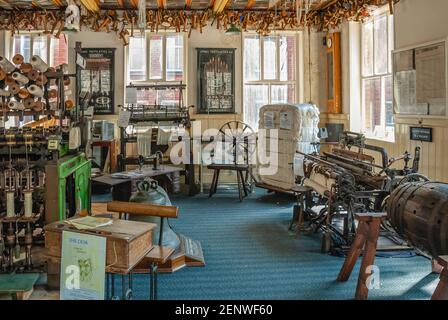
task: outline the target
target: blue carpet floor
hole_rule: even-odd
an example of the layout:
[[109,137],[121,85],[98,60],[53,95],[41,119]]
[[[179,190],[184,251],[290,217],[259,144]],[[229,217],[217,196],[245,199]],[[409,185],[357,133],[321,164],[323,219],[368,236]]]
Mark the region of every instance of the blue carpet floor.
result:
[[[179,195],[171,197],[173,204],[180,207],[179,219],[170,221],[175,230],[201,242],[206,260],[206,266],[201,268],[185,268],[173,274],[159,274],[159,299],[184,299],[188,300],[221,299],[243,300],[252,299],[302,299],[324,300],[345,299],[353,299],[356,286],[359,262],[350,282],[338,284],[335,280],[344,259],[320,253],[321,235],[302,236],[298,241],[288,229],[294,200],[286,196],[277,196],[267,193],[263,190],[257,190],[241,204],[237,199],[236,192],[219,192],[212,199],[203,194],[192,198]],[[376,265],[380,268],[381,288],[370,291],[369,299],[429,299],[438,281],[438,276],[431,273],[430,261],[421,256],[402,258],[376,258]],[[134,283],[135,299],[148,299],[149,276],[140,274]],[[97,201],[104,200],[104,197],[96,197]]]

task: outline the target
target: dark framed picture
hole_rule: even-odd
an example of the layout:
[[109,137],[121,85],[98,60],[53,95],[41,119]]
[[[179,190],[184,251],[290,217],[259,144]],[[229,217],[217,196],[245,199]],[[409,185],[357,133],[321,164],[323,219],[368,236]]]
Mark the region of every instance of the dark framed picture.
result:
[[95,115],[108,114],[114,114],[114,70],[115,48],[83,48],[80,53],[85,59],[85,69],[84,69],[77,65],[77,86],[80,97],[85,97],[87,92],[92,95],[87,106],[80,102],[80,105],[84,105],[86,107],[93,107]]
[[223,114],[228,113],[235,113],[235,49],[231,48],[197,48],[198,84],[198,113],[219,113]]

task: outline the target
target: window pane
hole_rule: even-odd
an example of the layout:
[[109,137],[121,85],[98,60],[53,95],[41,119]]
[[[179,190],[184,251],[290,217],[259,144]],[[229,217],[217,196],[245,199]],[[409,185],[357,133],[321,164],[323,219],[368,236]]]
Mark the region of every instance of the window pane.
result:
[[394,31],[393,33],[394,27],[394,17],[393,15],[389,15],[389,25],[388,38],[389,44],[388,55],[389,61],[388,68],[389,68],[388,72],[391,73],[392,73],[392,51],[393,51],[395,47],[394,40]]
[[47,62],[47,37],[45,36],[38,36],[33,38],[33,55],[37,55],[38,56],[45,62]]
[[171,36],[166,36],[166,81],[183,81],[183,60],[184,59],[183,54],[183,35],[175,35]]
[[163,37],[161,36],[151,36],[150,39],[150,79],[155,79],[153,80],[162,79],[163,66],[162,62],[163,56]]
[[364,129],[368,132],[374,132],[377,126],[381,126],[381,79],[380,78],[376,79],[368,79],[363,81],[364,113]]
[[267,80],[272,80],[276,79],[276,51],[277,53],[276,46],[276,37],[274,36],[263,37],[264,45],[264,49],[263,53],[264,59],[264,79]]
[[248,124],[255,130],[258,128],[258,123],[259,109],[264,105],[268,103],[268,85],[244,85],[244,121]]
[[157,101],[157,95],[156,91],[152,89],[148,89],[144,90],[143,89],[141,90],[137,90],[137,104],[144,105],[155,105]]
[[68,63],[68,47],[66,39],[64,37],[56,38],[52,37],[50,41],[51,41],[50,60],[50,66],[54,67],[59,65]]
[[271,88],[271,102],[269,103],[275,104],[288,103],[292,104],[295,103],[295,94],[294,85],[272,85]]
[[388,29],[387,27],[388,23],[388,19],[386,15],[384,15],[375,19],[375,29],[374,36],[375,42],[374,40],[375,46],[375,74],[384,74],[388,72],[388,54],[389,56],[388,47]]
[[16,54],[21,54],[24,58],[25,61],[30,61],[31,57],[31,36],[29,35],[15,35],[13,39],[12,52],[12,57]]
[[144,35],[139,37],[131,37],[129,43],[129,73],[128,77],[130,82],[135,81],[139,81],[146,80],[146,41]]
[[246,36],[244,39],[244,77],[245,81],[255,81],[260,80],[260,47],[259,36]]
[[280,39],[280,81],[291,81],[295,79],[295,74],[296,70],[295,65],[295,59],[296,37],[294,36],[281,36]]
[[364,76],[369,76],[373,75],[373,22],[369,22],[364,24],[363,23],[362,38],[362,49],[363,63],[363,67],[362,71]]
[[384,77],[385,87],[385,104],[386,120],[385,122],[386,128],[387,126],[386,130],[391,130],[387,128],[393,128],[392,129],[392,133],[393,132],[394,126],[394,122],[393,101],[393,85],[392,76],[386,76],[388,77]]

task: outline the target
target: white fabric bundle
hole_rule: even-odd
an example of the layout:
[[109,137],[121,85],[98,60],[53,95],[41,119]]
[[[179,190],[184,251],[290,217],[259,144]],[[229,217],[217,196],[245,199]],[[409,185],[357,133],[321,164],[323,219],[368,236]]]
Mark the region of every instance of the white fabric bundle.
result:
[[[295,186],[296,182],[295,176],[303,177],[303,157],[295,153],[298,151],[308,154],[314,152],[314,146],[311,144],[319,141],[318,134],[319,110],[315,105],[307,104],[294,105],[285,104],[267,105],[261,108],[259,114],[259,129],[266,129],[266,134],[265,153],[267,158],[271,159],[271,162],[277,160],[277,164],[270,164],[274,170],[267,175],[263,169],[269,166],[259,164],[255,174],[261,182],[270,185],[274,185],[288,190]],[[278,137],[278,141],[275,141],[277,150],[273,149],[270,145],[270,141],[271,137]],[[258,145],[260,149],[261,144],[259,140]]]

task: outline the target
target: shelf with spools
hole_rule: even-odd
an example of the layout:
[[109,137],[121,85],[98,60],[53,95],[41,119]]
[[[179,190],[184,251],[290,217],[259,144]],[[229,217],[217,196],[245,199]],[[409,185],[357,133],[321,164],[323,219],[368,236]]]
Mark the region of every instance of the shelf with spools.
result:
[[14,116],[34,116],[35,120],[42,116],[63,118],[68,116],[67,111],[70,111],[74,106],[73,100],[69,98],[71,94],[70,90],[65,90],[70,84],[70,79],[73,75],[67,74],[65,64],[55,68],[50,67],[38,56],[32,56],[29,63],[25,62],[22,55],[16,53],[11,62],[4,57],[0,57],[0,85],[1,109],[3,117]]

